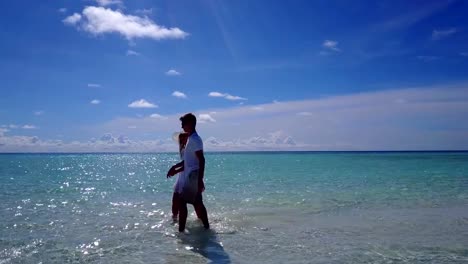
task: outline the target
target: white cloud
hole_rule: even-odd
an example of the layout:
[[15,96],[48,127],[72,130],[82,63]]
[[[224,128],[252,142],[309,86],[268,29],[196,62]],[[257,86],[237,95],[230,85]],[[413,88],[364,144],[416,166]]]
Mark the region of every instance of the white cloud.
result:
[[167,120],[168,118],[159,114],[155,113],[153,114],[151,114],[150,117],[156,119],[163,120]]
[[117,142],[121,144],[126,144],[130,143],[130,141],[128,137],[124,135],[121,135],[117,137]]
[[338,42],[337,41],[329,40],[325,40],[322,45],[325,48],[329,50],[336,51],[334,52],[338,52],[342,51],[336,46],[338,46]]
[[208,95],[208,96],[213,97],[222,97],[228,100],[246,100],[248,99],[238,96],[231,95],[227,93],[214,92],[210,92]]
[[297,114],[297,115],[302,116],[310,116],[313,114],[310,112],[300,112],[298,113]]
[[174,91],[172,94],[172,96],[174,96],[180,98],[187,98],[187,96],[182,92],[178,91]]
[[33,125],[25,125],[21,127],[24,129],[37,129],[37,127]]
[[181,73],[173,69],[169,69],[171,70],[168,70],[165,74],[169,76],[177,76],[181,75]]
[[449,28],[451,29],[441,30],[433,30],[432,35],[432,39],[435,40],[439,40],[450,36],[458,32],[459,31],[455,28]]
[[27,136],[5,136],[0,134],[0,151],[3,152],[24,152],[29,151],[26,149],[30,149],[32,153],[37,147],[37,143],[39,143],[39,141],[38,137],[34,136],[33,137]]
[[114,137],[113,137],[111,133],[107,133],[102,136],[101,137],[99,140],[106,143],[114,143],[116,141]]
[[[103,135],[97,140],[94,138],[91,139],[90,142],[96,145],[112,145],[121,146],[121,144],[130,144],[132,143],[126,135],[120,135],[116,137],[115,137],[110,133],[106,133]],[[83,143],[78,142],[74,142],[77,144],[75,145],[80,145]]]
[[138,56],[141,54],[133,50],[127,50],[126,55],[129,56]]
[[255,106],[251,108],[253,110],[258,111],[262,111],[265,109],[261,106]]
[[94,0],[96,1],[98,5],[102,6],[117,5],[123,5],[123,4],[122,0]]
[[198,117],[199,122],[201,123],[212,122],[216,122],[216,121],[213,117],[212,118],[210,114],[199,114]]
[[88,87],[97,88],[101,87],[101,85],[99,84],[92,83],[88,83],[87,85]]
[[94,104],[98,105],[96,104],[100,104],[101,101],[96,99],[93,100],[89,103]]
[[58,9],[58,12],[65,13],[67,10],[67,8],[62,8]]
[[208,96],[213,97],[224,97],[224,94],[217,92],[210,92],[208,95]]
[[83,9],[82,15],[76,13],[64,20],[64,23],[77,26],[78,28],[95,35],[100,35],[110,33],[116,33],[121,35],[127,39],[132,40],[138,38],[148,38],[156,40],[169,39],[182,39],[188,36],[189,34],[176,27],[168,28],[158,25],[153,21],[146,17],[142,17],[131,15],[126,15],[119,10],[115,10],[103,7],[88,6]]
[[62,20],[63,22],[64,23],[70,25],[75,25],[81,20],[82,16],[80,14],[76,13],[73,13],[75,14],[69,16]]
[[34,115],[39,116],[44,114],[44,111],[40,110],[42,111],[36,111],[35,110]]
[[157,108],[158,106],[149,102],[144,99],[140,99],[140,100],[135,101],[129,104],[128,107],[133,108]]
[[199,114],[198,117],[198,122],[201,123],[214,123],[217,121],[209,114]]
[[240,96],[235,96],[227,94],[226,94],[225,98],[228,100],[246,100],[246,98],[238,97]]

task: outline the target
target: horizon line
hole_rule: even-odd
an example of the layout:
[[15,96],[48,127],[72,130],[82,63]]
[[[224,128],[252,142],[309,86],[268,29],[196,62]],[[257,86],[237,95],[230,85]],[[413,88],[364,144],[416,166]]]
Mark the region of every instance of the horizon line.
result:
[[[218,154],[241,153],[432,153],[436,152],[443,153],[441,152],[450,153],[459,153],[468,152],[468,148],[467,150],[242,150],[210,151],[204,151],[204,153],[211,154]],[[163,151],[159,152],[0,152],[0,155],[23,154],[35,154],[39,155],[44,154],[72,155],[81,154],[170,154],[177,153],[177,151]]]

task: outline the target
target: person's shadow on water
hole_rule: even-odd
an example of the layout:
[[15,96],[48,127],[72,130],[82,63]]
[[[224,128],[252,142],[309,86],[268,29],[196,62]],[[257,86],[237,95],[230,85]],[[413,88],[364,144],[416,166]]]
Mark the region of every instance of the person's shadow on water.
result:
[[216,233],[212,230],[206,230],[200,226],[195,226],[191,227],[186,227],[190,234],[184,234],[180,236],[181,242],[189,247],[190,250],[201,255],[209,260],[209,263],[231,263],[230,257],[225,251],[223,247],[218,240]]

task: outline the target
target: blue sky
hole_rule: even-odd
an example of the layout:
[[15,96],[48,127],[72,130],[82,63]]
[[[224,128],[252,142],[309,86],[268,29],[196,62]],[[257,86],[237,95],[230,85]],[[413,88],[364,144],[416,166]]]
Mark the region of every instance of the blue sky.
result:
[[401,149],[468,149],[468,83],[468,1],[246,1],[197,0],[193,1],[63,0],[56,1],[1,1],[0,6],[0,77],[2,81],[0,103],[0,152],[33,151],[164,151],[176,149],[170,134],[181,129],[177,118],[184,112],[194,112],[200,120],[199,129],[208,150],[354,150]]

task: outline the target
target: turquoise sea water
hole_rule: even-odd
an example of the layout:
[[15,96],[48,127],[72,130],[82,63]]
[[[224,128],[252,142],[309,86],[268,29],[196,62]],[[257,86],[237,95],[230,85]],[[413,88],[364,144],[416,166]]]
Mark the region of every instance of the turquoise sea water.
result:
[[0,263],[350,263],[468,263],[468,152],[408,152],[326,153],[308,152],[300,153],[284,152],[280,153],[207,153],[205,203],[213,229],[206,232],[193,214],[193,208],[189,208],[188,234],[180,235],[171,219],[171,201],[174,179],[167,180],[165,176],[169,167],[178,160],[177,154],[0,154]]

